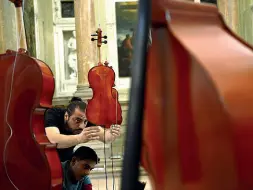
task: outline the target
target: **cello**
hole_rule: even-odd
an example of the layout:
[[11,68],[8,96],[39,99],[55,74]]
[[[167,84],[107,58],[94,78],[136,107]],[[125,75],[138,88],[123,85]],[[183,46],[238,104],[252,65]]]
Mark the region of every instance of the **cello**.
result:
[[[100,49],[103,43],[106,44],[107,42],[106,40],[102,41],[102,39],[107,39],[107,36],[102,36],[102,31],[99,27],[94,35],[93,33],[91,41],[97,41],[98,55],[99,60],[98,65],[91,68],[88,73],[88,80],[93,93],[92,99],[88,100],[86,111],[87,120],[93,124],[97,126],[101,126],[105,128],[104,131],[104,154],[106,153],[105,148],[105,130],[109,128],[113,125],[121,125],[123,119],[122,116],[122,110],[118,100],[118,91],[114,88],[115,84],[115,72],[106,60],[104,64],[102,64],[101,59],[101,54]],[[113,158],[111,159],[112,164],[113,188],[115,188],[115,181],[113,168],[114,166],[113,162]],[[106,185],[106,189],[108,189],[107,185],[106,154],[105,157],[105,167]],[[113,156],[113,148],[111,143],[111,155]]]
[[[107,40],[107,36],[102,36],[102,30],[98,27],[96,34],[92,34],[93,38],[91,40],[93,41],[97,41],[98,53],[99,60],[98,65],[91,68],[88,73],[88,79],[91,90],[92,88],[93,94],[92,99],[88,100],[88,104],[86,110],[87,120],[96,125],[105,127],[106,128],[110,128],[114,124],[120,125],[122,122],[122,112],[121,107],[118,100],[118,93],[116,89],[112,87],[116,86],[114,85],[115,79],[115,73],[114,71],[107,61],[103,64],[101,61],[101,54],[100,49],[103,43],[107,44],[107,41],[102,41],[103,38]],[[95,36],[98,38],[94,38]]]
[[58,190],[62,189],[62,170],[59,158],[56,149],[56,145],[50,143],[45,135],[44,124],[44,111],[48,108],[52,106],[52,100],[55,84],[52,72],[48,66],[43,62],[28,55],[23,22],[22,4],[22,0],[10,0],[16,6],[17,23],[17,27],[20,39],[18,51],[7,50],[5,54],[0,54],[0,84],[1,88],[0,99],[0,105],[1,109],[0,116],[2,123],[0,129],[1,142],[0,145],[0,161],[1,165],[0,176],[0,189],[7,190],[29,190],[33,189],[44,190]]
[[[135,190],[138,178],[138,167],[140,161],[148,173],[154,190],[230,190],[235,189],[248,190],[253,188],[253,98],[253,69],[252,65],[253,59],[253,47],[240,38],[229,29],[215,6],[174,0],[161,0],[155,1],[139,0],[139,21],[136,34],[134,62],[132,74],[132,84],[128,117],[128,123],[122,179],[122,190]],[[152,30],[152,46],[145,53],[150,25]]]

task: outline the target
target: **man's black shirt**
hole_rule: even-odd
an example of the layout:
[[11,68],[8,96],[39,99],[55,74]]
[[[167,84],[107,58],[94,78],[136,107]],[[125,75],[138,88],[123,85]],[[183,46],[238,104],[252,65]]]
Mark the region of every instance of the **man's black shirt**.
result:
[[[66,109],[60,108],[50,108],[52,109],[48,109],[45,114],[45,128],[48,127],[56,127],[59,129],[60,133],[60,134],[67,135],[73,135],[70,131],[66,130],[66,124],[64,120],[64,116],[66,111]],[[61,162],[68,161],[66,160],[71,160],[72,156],[73,150],[75,146],[72,146],[72,147],[60,149],[60,148],[57,149]],[[88,122],[87,126],[85,127],[91,126],[92,124]]]

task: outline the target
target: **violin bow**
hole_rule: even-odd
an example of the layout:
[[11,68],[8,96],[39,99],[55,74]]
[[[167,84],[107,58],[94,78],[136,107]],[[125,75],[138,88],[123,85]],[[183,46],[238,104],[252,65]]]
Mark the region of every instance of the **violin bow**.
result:
[[121,190],[132,190],[136,189],[138,183],[139,171],[139,164],[141,155],[141,151],[142,131],[144,99],[145,99],[144,93],[145,89],[146,67],[147,49],[149,34],[149,29],[151,17],[151,6],[152,0],[139,0],[138,17],[138,21],[136,34],[136,38],[134,44],[134,48],[135,50],[133,58],[133,65],[131,69],[132,76],[130,94],[130,100],[129,104],[127,126],[125,147],[123,165],[123,169],[121,179]]

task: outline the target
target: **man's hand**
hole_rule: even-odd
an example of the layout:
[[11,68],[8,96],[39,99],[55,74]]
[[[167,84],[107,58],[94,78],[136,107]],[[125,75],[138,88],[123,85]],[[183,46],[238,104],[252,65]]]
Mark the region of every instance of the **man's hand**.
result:
[[118,137],[121,135],[121,126],[119,125],[112,125],[110,129],[110,132],[113,136]]
[[85,143],[90,141],[91,140],[98,140],[99,138],[99,131],[100,131],[98,126],[94,126],[90,127],[84,128],[82,132],[78,135],[79,141],[81,143]]
[[110,129],[106,129],[99,126],[100,131],[99,134],[99,138],[98,140],[105,143],[110,143],[114,141],[115,139],[121,135],[121,130],[120,125],[112,125]]

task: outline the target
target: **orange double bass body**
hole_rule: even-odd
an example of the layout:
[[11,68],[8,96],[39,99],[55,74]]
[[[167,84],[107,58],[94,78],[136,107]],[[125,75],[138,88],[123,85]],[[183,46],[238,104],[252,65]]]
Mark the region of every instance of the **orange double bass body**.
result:
[[[87,120],[96,125],[104,126],[106,128],[110,128],[111,125],[116,124],[122,124],[122,112],[121,107],[118,100],[118,91],[114,88],[115,77],[115,73],[112,67],[108,66],[108,61],[103,64],[101,63],[100,48],[102,44],[108,42],[102,42],[102,32],[100,28],[96,32],[97,34],[91,36],[97,36],[97,39],[91,39],[93,40],[97,40],[97,47],[99,48],[99,61],[98,65],[90,69],[88,73],[88,80],[93,92],[93,96],[92,99],[88,100],[88,105],[86,110]],[[108,38],[105,35],[104,38]]]
[[210,5],[171,0],[162,0],[160,1],[152,1],[152,44],[148,53],[144,117],[144,123],[142,147],[142,164],[149,174],[155,190],[246,190],[253,189],[253,67],[253,48],[239,38],[228,29],[216,7]]
[[[28,55],[24,49],[19,49],[18,52],[8,50],[5,54],[0,54],[0,86],[1,90],[0,97],[0,118],[2,122],[0,128],[0,179],[0,190],[30,190],[34,189],[41,190],[58,190],[62,189],[62,171],[55,145],[51,144],[45,135],[44,122],[44,111],[52,106],[52,100],[55,86],[53,74],[47,65],[43,62]],[[15,1],[16,8],[21,10],[22,1]]]

